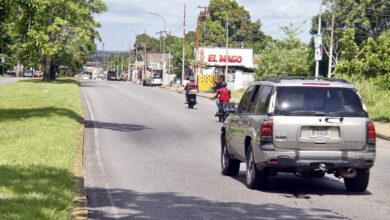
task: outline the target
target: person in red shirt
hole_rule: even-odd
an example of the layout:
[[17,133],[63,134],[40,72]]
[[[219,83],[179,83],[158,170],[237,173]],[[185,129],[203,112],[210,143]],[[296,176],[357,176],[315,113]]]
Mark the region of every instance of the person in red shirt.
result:
[[222,108],[223,104],[226,104],[230,102],[231,95],[231,91],[227,88],[225,87],[227,86],[226,83],[222,83],[222,88],[218,89],[216,94],[214,98],[218,98],[217,107],[218,105],[218,113],[217,111],[216,116],[218,115]]
[[186,84],[184,89],[185,91],[186,102],[184,103],[187,104],[188,102],[188,97],[189,91],[193,89],[197,89],[197,85],[195,83],[194,79],[190,79],[190,81]]

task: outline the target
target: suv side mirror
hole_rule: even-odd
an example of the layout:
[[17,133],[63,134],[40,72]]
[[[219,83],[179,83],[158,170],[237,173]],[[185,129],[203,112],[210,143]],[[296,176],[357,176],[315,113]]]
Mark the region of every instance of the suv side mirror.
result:
[[237,107],[239,106],[235,103],[230,103],[223,105],[223,109],[225,112],[232,113],[236,113],[237,111]]

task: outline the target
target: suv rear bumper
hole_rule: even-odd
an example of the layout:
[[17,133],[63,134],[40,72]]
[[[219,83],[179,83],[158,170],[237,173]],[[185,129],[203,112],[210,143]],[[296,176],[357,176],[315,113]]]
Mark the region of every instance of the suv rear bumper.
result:
[[368,151],[365,149],[361,151],[320,151],[316,150],[310,151],[306,150],[276,149],[272,144],[268,144],[265,148],[260,142],[253,141],[252,146],[257,146],[253,149],[255,162],[258,169],[262,169],[268,167],[287,169],[318,169],[321,163],[328,170],[340,168],[348,168],[365,169],[370,168],[373,166],[375,159],[375,151]]

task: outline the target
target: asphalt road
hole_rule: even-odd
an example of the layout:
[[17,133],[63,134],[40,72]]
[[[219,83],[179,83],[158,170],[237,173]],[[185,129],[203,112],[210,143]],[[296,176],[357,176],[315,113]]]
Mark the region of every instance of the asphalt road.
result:
[[378,140],[376,164],[372,170],[368,190],[364,193],[350,193],[345,190],[343,182],[327,174],[323,179],[312,178],[300,178],[290,174],[282,174],[270,179],[269,187],[266,191],[248,190],[244,184],[244,165],[242,165],[240,174],[237,178],[225,177],[220,174],[220,156],[219,134],[221,124],[213,116],[215,109],[214,101],[199,98],[197,107],[191,111],[185,107],[183,95],[160,88],[141,87],[130,83],[98,81],[81,81],[81,94],[84,100],[86,129],[84,157],[85,181],[90,219],[269,219],[384,219],[390,216],[390,178],[388,161],[390,161],[390,142]]
[[0,84],[3,84],[12,83],[22,80],[26,80],[30,78],[14,77],[1,77],[0,75]]

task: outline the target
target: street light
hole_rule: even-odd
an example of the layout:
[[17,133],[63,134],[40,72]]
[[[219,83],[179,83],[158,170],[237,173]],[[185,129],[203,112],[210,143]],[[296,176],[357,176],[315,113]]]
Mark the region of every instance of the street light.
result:
[[[158,17],[163,21],[164,27],[163,43],[163,63],[164,65],[165,59],[165,42],[166,26],[166,22],[163,16],[160,15],[156,13],[152,12],[149,13]],[[164,76],[165,69],[163,64],[163,74]]]
[[166,23],[164,17],[156,13],[152,12],[149,13],[152,14],[162,19],[164,26],[164,31],[166,31]]

